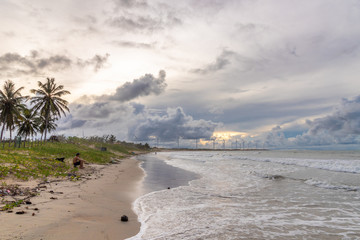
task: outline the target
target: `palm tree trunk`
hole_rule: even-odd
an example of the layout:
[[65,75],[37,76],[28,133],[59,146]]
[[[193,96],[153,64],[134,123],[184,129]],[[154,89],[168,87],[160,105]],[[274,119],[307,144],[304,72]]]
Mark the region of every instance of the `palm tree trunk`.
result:
[[45,125],[45,131],[44,142],[46,142],[48,124],[49,122],[49,110],[46,115],[46,117],[45,122],[46,120]]
[[12,137],[12,131],[10,126],[10,130],[9,128],[10,131],[10,135],[9,146],[10,148]]
[[1,143],[2,142],[4,129],[5,128],[5,124],[4,123],[1,131],[0,142]]
[[44,132],[45,131],[44,137],[44,141],[46,144],[47,134],[47,126],[48,124],[46,120],[45,128]]

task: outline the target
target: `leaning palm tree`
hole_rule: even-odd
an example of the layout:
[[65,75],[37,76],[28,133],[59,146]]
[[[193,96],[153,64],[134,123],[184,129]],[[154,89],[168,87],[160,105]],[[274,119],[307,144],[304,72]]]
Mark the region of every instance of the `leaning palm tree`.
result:
[[39,116],[36,111],[32,111],[31,109],[25,108],[24,108],[21,112],[18,123],[17,122],[18,128],[18,132],[16,133],[20,136],[24,136],[26,142],[28,136],[33,136],[38,131],[40,126],[41,120]]
[[46,135],[48,131],[48,127],[50,119],[54,116],[57,117],[57,116],[61,117],[61,114],[66,115],[65,111],[69,111],[69,108],[67,107],[68,103],[67,101],[61,98],[63,95],[70,94],[70,92],[64,89],[63,85],[56,85],[54,78],[47,78],[45,83],[38,82],[39,89],[31,89],[31,93],[35,94],[35,97],[32,97],[31,103],[34,104],[33,109],[38,112],[44,117],[45,123],[44,133],[45,137],[44,136],[44,141],[46,141]]
[[15,84],[11,80],[7,80],[3,86],[3,90],[0,90],[0,109],[1,111],[0,116],[0,120],[2,124],[1,136],[0,137],[0,142],[2,141],[4,129],[8,129],[10,132],[10,141],[11,139],[11,134],[18,117],[20,114],[20,109],[24,107],[22,103],[28,96],[22,96],[20,92],[25,87],[21,87],[15,90]]

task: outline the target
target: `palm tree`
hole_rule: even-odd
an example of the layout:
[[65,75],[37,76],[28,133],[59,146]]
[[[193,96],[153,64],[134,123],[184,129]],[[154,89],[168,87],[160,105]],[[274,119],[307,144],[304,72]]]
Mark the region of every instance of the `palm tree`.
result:
[[15,90],[15,84],[11,80],[7,80],[3,86],[3,90],[0,90],[0,109],[1,111],[0,116],[0,120],[2,124],[1,136],[0,137],[0,142],[2,141],[4,129],[10,130],[10,141],[11,139],[11,134],[18,117],[20,114],[20,109],[24,107],[23,103],[22,105],[23,100],[27,99],[27,96],[22,96],[20,92],[25,87],[21,87]]
[[19,118],[18,126],[18,130],[17,134],[21,136],[25,136],[25,141],[27,141],[27,137],[29,136],[33,136],[38,130],[39,132],[40,123],[41,120],[36,111],[32,111],[31,109],[24,108],[21,112],[21,114]]
[[48,131],[48,127],[50,120],[53,116],[57,117],[57,116],[61,117],[61,114],[66,115],[65,111],[69,111],[68,106],[67,108],[68,102],[60,97],[64,96],[62,95],[70,94],[70,92],[63,89],[63,85],[57,86],[54,78],[47,78],[47,81],[44,83],[38,82],[39,89],[31,89],[31,93],[35,94],[35,97],[32,97],[31,103],[34,104],[33,109],[40,112],[40,113],[44,118],[45,122],[45,126],[44,130],[45,136],[44,141],[46,141],[46,135]]
[[[57,124],[54,122],[59,119],[55,118],[50,118],[47,125],[47,132],[50,133],[52,131],[56,130]],[[42,116],[41,115],[40,120],[39,130],[41,133],[41,141],[42,141],[45,130],[45,124],[46,122],[44,117]]]

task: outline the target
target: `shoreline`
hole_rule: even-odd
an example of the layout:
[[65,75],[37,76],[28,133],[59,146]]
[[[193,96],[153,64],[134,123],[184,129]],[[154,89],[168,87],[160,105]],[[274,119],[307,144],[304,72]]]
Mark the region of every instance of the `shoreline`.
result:
[[[190,171],[177,167],[173,166],[169,164],[162,158],[158,155],[150,154],[145,154],[137,157],[140,163],[140,167],[144,172],[145,176],[142,182],[142,195],[134,201],[133,205],[133,209],[138,211],[139,215],[139,220],[143,220],[141,202],[143,198],[147,198],[148,195],[156,194],[156,192],[169,191],[172,189],[177,188],[183,186],[189,186],[190,181],[200,178],[200,175]],[[144,234],[145,230],[148,227],[146,221],[141,223],[140,232],[128,239],[135,240],[141,239],[142,234]]]
[[189,185],[189,182],[193,180],[197,179],[201,176],[193,172],[185,170],[181,168],[175,167],[169,164],[163,159],[157,155],[148,154],[137,157],[141,162],[140,166],[146,174],[143,181],[143,189],[144,195],[149,193],[177,187],[181,186],[185,186]]
[[[15,239],[35,239],[58,240],[67,239],[72,240],[125,239],[134,236],[140,231],[140,224],[137,216],[133,210],[132,205],[135,200],[142,195],[140,183],[143,181],[145,174],[143,170],[140,166],[141,162],[132,157],[121,159],[120,164],[114,164],[106,166],[100,165],[88,165],[96,168],[98,172],[79,181],[69,181],[49,182],[39,196],[31,198],[32,205],[21,205],[21,207],[15,208],[13,213],[0,212],[0,239],[6,240]],[[129,222],[123,222],[120,221],[122,215],[128,216]],[[15,211],[25,211],[24,215],[16,215]]]

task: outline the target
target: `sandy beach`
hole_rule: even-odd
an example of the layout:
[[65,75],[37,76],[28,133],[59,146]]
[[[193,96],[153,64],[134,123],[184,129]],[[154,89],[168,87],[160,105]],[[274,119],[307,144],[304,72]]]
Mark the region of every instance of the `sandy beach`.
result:
[[[31,199],[31,205],[22,205],[11,213],[3,212],[0,213],[0,239],[5,240],[16,239],[33,240],[61,240],[65,239],[70,240],[78,240],[125,239],[134,235],[139,231],[140,225],[135,214],[132,210],[132,202],[141,195],[141,190],[140,185],[145,173],[139,166],[139,162],[133,158],[121,159],[121,164],[115,164],[103,166],[99,165],[90,165],[97,169],[96,173],[86,177],[78,181],[68,181],[48,182],[41,190],[41,194]],[[120,221],[122,215],[127,215],[129,219],[128,223]],[[25,214],[19,215],[14,212],[24,210]]]

